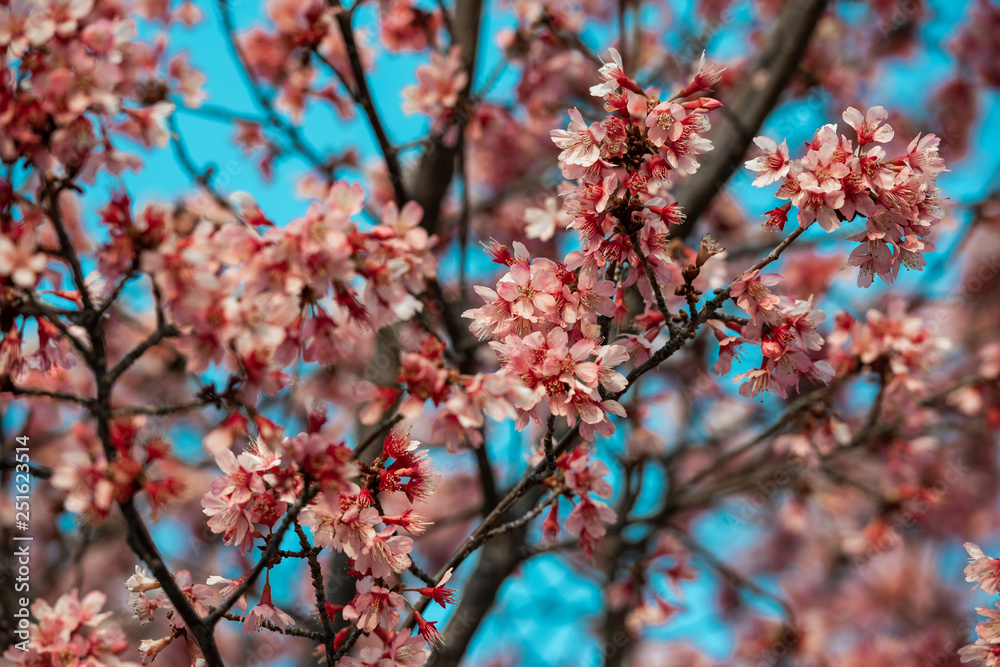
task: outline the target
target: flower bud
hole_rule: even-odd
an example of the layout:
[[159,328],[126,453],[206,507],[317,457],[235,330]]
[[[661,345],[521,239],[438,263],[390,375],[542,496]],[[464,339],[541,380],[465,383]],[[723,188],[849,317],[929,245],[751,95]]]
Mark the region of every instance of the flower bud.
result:
[[703,238],[696,258],[696,266],[700,268],[706,263],[709,258],[718,254],[722,253],[725,249],[721,246],[712,238],[710,234],[706,234]]
[[152,661],[158,653],[167,647],[173,640],[173,634],[159,639],[146,639],[142,640],[139,647],[139,651],[141,658],[141,663],[145,665]]
[[787,221],[787,215],[791,206],[790,202],[771,210],[766,213],[768,217],[763,224],[765,228],[771,231],[782,231]]

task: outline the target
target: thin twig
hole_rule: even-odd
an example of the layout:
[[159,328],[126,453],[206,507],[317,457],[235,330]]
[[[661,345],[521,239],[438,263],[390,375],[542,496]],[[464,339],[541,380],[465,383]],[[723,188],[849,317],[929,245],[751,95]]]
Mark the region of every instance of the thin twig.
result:
[[0,384],[0,393],[10,393],[15,395],[48,398],[59,401],[76,403],[90,410],[94,410],[95,404],[94,399],[89,398],[70,393],[26,387],[20,387],[13,384],[7,375]]
[[5,470],[18,470],[21,466],[25,466],[29,474],[34,477],[41,479],[48,479],[52,477],[54,473],[52,469],[29,462],[27,463],[4,457],[0,459],[0,469]]
[[[409,199],[404,185],[401,165],[398,160],[397,152],[389,140],[380,117],[375,107],[373,97],[368,85],[365,71],[362,64],[353,29],[351,13],[344,11],[336,12],[336,20],[343,38],[356,88],[355,99],[362,107],[381,150],[397,202],[401,205]],[[340,0],[332,0],[332,7],[343,9]]]
[[655,297],[657,307],[666,324],[669,328],[672,322],[672,317],[666,304],[659,284],[652,267],[641,246],[637,231],[632,231],[629,236],[633,249],[636,253],[645,271],[647,280],[650,284]]
[[302,510],[315,496],[319,490],[319,484],[310,483],[297,501],[287,511],[276,531],[272,533],[258,563],[246,576],[240,585],[216,609],[205,618],[205,623],[210,627],[214,626],[222,616],[226,612],[253,586],[257,579],[275,556],[276,552],[280,549],[280,544],[284,536]]
[[522,517],[501,525],[491,530],[482,537],[483,542],[487,541],[493,538],[525,525],[541,514],[544,509],[553,503],[557,501],[562,492],[561,488],[550,491],[541,502],[534,507]]
[[312,546],[304,531],[296,520],[293,525],[301,546],[308,560],[317,608],[324,632],[323,642],[328,666],[332,667],[335,663],[335,653],[334,642],[335,632],[327,608],[327,601],[325,591],[325,585],[321,566],[317,557],[317,551]]
[[355,447],[352,453],[353,458],[357,458],[372,444],[380,437],[390,430],[394,426],[403,420],[402,414],[397,414],[389,418],[383,419],[365,439]]
[[[320,643],[324,642],[323,634],[293,626],[282,628],[267,619],[260,620],[260,626],[270,631],[289,636],[299,637],[309,639]],[[234,613],[226,612],[219,616],[227,620],[243,623],[245,619],[239,615]],[[213,608],[211,613],[214,614],[218,611],[218,608]]]

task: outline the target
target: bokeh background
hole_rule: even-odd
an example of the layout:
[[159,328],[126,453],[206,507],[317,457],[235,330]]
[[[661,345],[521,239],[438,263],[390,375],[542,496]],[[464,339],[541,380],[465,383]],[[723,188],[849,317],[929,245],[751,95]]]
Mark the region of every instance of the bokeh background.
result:
[[[1000,50],[970,55],[969,36],[977,3],[954,0],[900,0],[896,2],[834,2],[839,23],[826,25],[810,58],[830,61],[814,67],[826,75],[822,86],[789,91],[766,121],[760,134],[788,141],[793,153],[824,123],[839,123],[844,106],[886,106],[898,135],[937,132],[950,170],[937,181],[947,199],[948,213],[925,271],[903,273],[892,291],[927,300],[962,299],[971,244],[991,242],[978,229],[1000,187],[1000,99],[982,61]],[[174,118],[180,139],[164,150],[121,147],[141,155],[147,166],[139,173],[124,173],[123,180],[138,205],[192,196],[192,180],[178,158],[181,151],[200,169],[212,168],[215,188],[224,193],[250,192],[268,217],[280,225],[303,214],[307,205],[300,186],[311,165],[296,154],[278,156],[268,178],[258,166],[260,155],[246,154],[234,141],[234,116],[257,120],[263,116],[226,44],[216,2],[195,0],[204,17],[191,28],[177,22],[167,26],[137,16],[141,38],[152,41],[166,30],[170,54],[187,53],[192,66],[205,75],[204,99],[197,107],[180,102]],[[499,601],[480,629],[468,655],[469,664],[564,665],[601,664],[601,648],[593,632],[603,619],[602,582],[581,558],[545,554],[530,560],[501,590]],[[678,71],[689,71],[703,49],[708,58],[735,64],[753,53],[760,34],[768,29],[766,2],[646,2],[628,21],[662,27],[656,37]],[[402,112],[402,87],[412,84],[425,55],[388,53],[379,46],[379,4],[371,1],[360,8],[354,21],[374,57],[369,79],[379,112],[394,144],[407,144],[427,135],[429,120]],[[706,568],[678,594],[663,584],[663,595],[681,608],[670,623],[646,632],[652,641],[687,640],[715,659],[731,653],[735,643],[720,609],[721,581]],[[367,184],[371,166],[380,161],[377,145],[362,115],[344,118],[330,104],[309,105],[298,128],[302,136],[322,154],[354,149],[358,166],[343,168],[342,177]],[[518,26],[517,2],[487,1],[475,89],[500,107],[516,103],[522,72],[518,63],[508,63],[497,43]],[[733,240],[754,241],[764,211],[774,207],[773,190],[751,188],[752,173],[740,169],[726,184],[702,224]],[[735,501],[699,522],[696,535],[726,561],[737,564],[752,550],[759,523],[770,515]],[[491,424],[489,432],[502,483],[512,483],[537,432],[517,433],[508,425]],[[503,242],[514,240],[502,219],[477,219],[465,267],[470,282],[493,285],[497,269],[474,243],[494,237]],[[855,284],[855,270],[834,272],[827,306],[859,312],[880,301],[885,285],[862,291]],[[687,400],[686,394],[650,381],[641,393],[664,408],[646,422],[668,442],[677,431],[675,402]],[[197,562],[198,550],[185,524],[166,518],[155,525],[154,534],[169,560]],[[941,545],[937,567],[961,596],[967,588],[961,573],[965,556],[960,540]],[[303,572],[282,564],[272,577],[277,605],[293,607],[303,591]],[[587,18],[580,38],[595,53],[604,55],[617,37],[618,25],[595,16]],[[833,235],[809,232],[802,240],[819,259],[845,258],[846,228]],[[239,31],[267,23],[267,5],[251,0],[229,2]],[[116,181],[102,177],[84,199],[83,220],[94,219]],[[180,452],[194,460],[201,456],[201,433],[191,428],[170,433]],[[446,284],[457,280],[460,258],[456,244],[448,243],[440,277]],[[442,472],[473,468],[472,456],[441,453],[435,459]],[[610,463],[625,454],[624,428],[615,438],[599,443],[599,455]],[[638,505],[654,506],[664,487],[654,475],[645,486]],[[780,609],[768,597],[751,595],[751,604],[765,615],[780,616]],[[299,665],[298,658],[270,658],[262,651],[249,664]],[[294,415],[271,415],[292,434],[302,429]],[[559,182],[553,151],[545,178],[554,193]],[[335,415],[347,438],[353,438],[353,415]],[[58,519],[68,535],[78,530],[74,517],[64,514]],[[1000,549],[1000,539],[979,540],[987,552]],[[574,246],[562,238],[553,249],[562,254]],[[17,409],[6,412],[7,429],[17,423]],[[718,89],[723,97],[735,79],[724,78]],[[780,402],[766,396],[763,408],[778,410]],[[569,118],[554,115],[551,127],[564,126]],[[777,592],[776,583],[764,577],[761,586]],[[403,165],[412,163],[417,152],[404,152]],[[1000,34],[986,30],[984,40],[1000,40]],[[692,429],[710,432],[711,424],[695,424]],[[860,391],[855,400],[862,404],[872,398]],[[137,291],[132,297],[140,308],[144,297]],[[458,589],[471,567],[457,575]],[[476,171],[469,186],[475,196]],[[454,502],[472,502],[459,494]]]

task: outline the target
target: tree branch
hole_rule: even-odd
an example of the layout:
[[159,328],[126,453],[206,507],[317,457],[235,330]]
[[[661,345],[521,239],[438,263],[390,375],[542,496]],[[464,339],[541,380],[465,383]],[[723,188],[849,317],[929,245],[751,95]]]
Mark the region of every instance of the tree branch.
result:
[[701,156],[701,166],[695,175],[680,182],[674,194],[684,211],[687,219],[671,233],[674,238],[685,238],[691,234],[698,219],[742,161],[747,150],[767,116],[771,112],[799,65],[814,31],[827,5],[827,0],[803,0],[785,3],[782,11],[764,46],[757,55],[752,64],[740,77],[741,83],[725,106],[734,112],[721,117],[711,137],[716,150]]
[[308,560],[314,591],[316,606],[323,628],[325,636],[322,638],[328,666],[335,666],[334,629],[327,608],[327,602],[325,592],[325,585],[321,566],[317,557],[317,551],[313,549],[306,534],[296,520],[293,525],[301,546]]
[[4,376],[0,381],[0,393],[10,393],[16,396],[25,396],[49,398],[55,400],[76,403],[92,411],[94,408],[94,399],[84,397],[77,395],[64,392],[45,390],[27,387],[20,387],[13,384],[9,376]]
[[[444,197],[453,179],[455,159],[460,141],[451,146],[446,146],[441,142],[435,142],[428,146],[419,165],[411,191],[414,199],[420,204],[424,212],[422,224],[431,234],[439,230],[439,217]],[[458,132],[462,133],[468,116],[467,105],[473,85],[478,52],[478,45],[482,11],[482,0],[462,0],[457,2],[453,24],[454,38],[459,47],[464,70],[468,75],[468,82],[458,96],[456,111],[462,118]]]
[[304,507],[315,497],[319,490],[318,484],[313,483],[308,485],[294,505],[287,510],[276,531],[272,533],[259,561],[230,596],[205,618],[206,625],[211,629],[218,621],[253,585],[280,549],[280,544],[284,536]]
[[404,186],[402,172],[396,149],[389,140],[374,104],[373,97],[367,83],[366,74],[362,65],[352,25],[352,12],[344,11],[340,0],[331,0],[331,5],[342,10],[335,15],[344,41],[355,84],[356,90],[348,89],[354,99],[363,109],[377,140],[385,162],[396,200],[400,206],[409,199]]

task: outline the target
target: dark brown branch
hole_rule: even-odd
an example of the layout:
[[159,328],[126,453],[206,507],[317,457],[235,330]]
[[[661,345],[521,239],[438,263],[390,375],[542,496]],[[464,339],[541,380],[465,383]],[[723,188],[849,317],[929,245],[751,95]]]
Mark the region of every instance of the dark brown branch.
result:
[[309,484],[295,504],[290,507],[282,519],[277,529],[272,533],[259,561],[230,596],[219,605],[205,620],[206,625],[210,628],[216,624],[223,614],[233,607],[236,603],[253,585],[280,549],[280,544],[284,536],[302,510],[315,496],[319,490],[319,486],[315,484]]
[[48,398],[55,400],[80,404],[90,410],[94,409],[94,399],[64,392],[46,390],[28,387],[21,387],[14,385],[8,376],[3,378],[0,382],[0,393],[10,393],[16,396],[24,396]]
[[547,420],[546,431],[543,440],[544,466],[543,470],[539,474],[539,478],[535,481],[539,482],[551,476],[556,471],[556,455],[553,448],[553,439],[555,428],[555,415],[549,415]]
[[293,525],[301,546],[308,560],[317,609],[324,631],[323,643],[328,666],[335,665],[334,630],[327,608],[327,601],[325,593],[325,585],[321,566],[317,557],[318,550],[313,549],[304,531],[296,521]]
[[81,340],[59,318],[64,317],[73,324],[83,325],[87,318],[95,317],[92,312],[81,310],[72,310],[56,308],[37,300],[32,292],[23,293],[31,305],[27,308],[22,306],[21,310],[22,314],[37,317],[43,317],[57,328],[73,345],[85,360],[90,359],[93,351],[85,346]]
[[437,583],[433,576],[428,573],[417,565],[411,560],[411,563],[408,569],[413,575],[429,586],[433,586]]
[[745,73],[740,76],[741,83],[725,105],[733,113],[721,116],[711,137],[716,150],[702,156],[699,171],[690,178],[680,182],[674,194],[686,214],[686,219],[673,233],[673,237],[684,238],[691,234],[697,221],[742,161],[755,135],[787,86],[800,63],[813,33],[827,5],[827,0],[802,0],[786,3],[767,41]]
[[26,465],[30,475],[40,479],[50,479],[54,473],[52,469],[32,463],[27,463],[19,462],[13,459],[7,458],[0,458],[0,469],[5,470],[17,470],[19,466]]
[[139,415],[161,416],[186,412],[210,405],[213,401],[206,399],[197,399],[179,404],[157,405],[145,405],[127,406],[116,408],[112,411],[112,416],[115,418]]
[[380,437],[387,433],[391,428],[402,421],[403,416],[398,414],[389,418],[383,419],[362,442],[355,447],[352,453],[353,458],[357,458],[371,445]]
[[[289,636],[299,637],[309,639],[322,644],[324,640],[323,634],[293,626],[282,628],[267,619],[262,619],[260,626],[270,631]],[[244,618],[234,613],[226,612],[220,617],[232,621],[239,622],[243,622]],[[213,609],[212,613],[218,610]]]
[[645,272],[647,279],[651,286],[659,312],[664,319],[665,324],[673,335],[672,317],[666,304],[659,284],[652,267],[641,247],[638,231],[634,231],[629,234],[629,238],[633,249],[639,258]]
[[362,629],[355,627],[350,633],[340,648],[334,655],[335,660],[338,660],[346,655],[353,647],[362,634]]
[[467,278],[467,260],[468,240],[471,212],[471,201],[470,186],[466,161],[466,148],[464,135],[459,138],[458,157],[457,155],[459,173],[462,184],[462,205],[458,223],[459,265],[458,298],[460,306],[458,310],[463,312],[468,289]]
[[473,447],[476,458],[479,471],[479,476],[483,494],[483,504],[484,508],[493,508],[499,501],[499,496],[497,488],[496,481],[485,438],[483,443],[477,447]]
[[453,24],[450,12],[446,6],[444,0],[436,0],[438,6],[442,16],[442,22],[445,29],[451,39],[454,40],[454,31]]
[[[384,159],[396,199],[400,206],[409,199],[404,186],[401,166],[398,160],[397,151],[389,140],[379,115],[375,107],[373,97],[367,83],[366,73],[362,64],[352,25],[352,12],[340,11],[335,16],[344,41],[355,84],[355,91],[348,88],[357,103],[362,106],[371,128],[375,135]],[[343,9],[340,0],[330,0],[333,7]]]
[[[439,217],[443,200],[453,179],[455,160],[459,142],[452,146],[447,146],[440,140],[428,146],[421,160],[411,190],[414,200],[420,204],[424,212],[422,224],[431,234],[439,231]],[[478,45],[482,11],[482,0],[462,0],[456,4],[453,26],[453,38],[459,47],[464,71],[468,74],[468,82],[458,96],[455,113],[462,119],[457,132],[462,133],[469,114],[468,103],[474,80],[478,51]]]
[[127,354],[107,374],[109,384],[113,383],[147,351],[157,345],[165,339],[171,337],[175,337],[179,335],[180,331],[172,325],[161,325],[148,338],[134,348]]
[[59,254],[67,263],[70,267],[74,283],[78,292],[85,311],[93,311],[93,304],[84,277],[81,264],[73,246],[59,207],[59,197],[62,187],[46,181],[41,195],[41,199],[48,199],[49,203],[46,212],[54,227],[59,241]]

